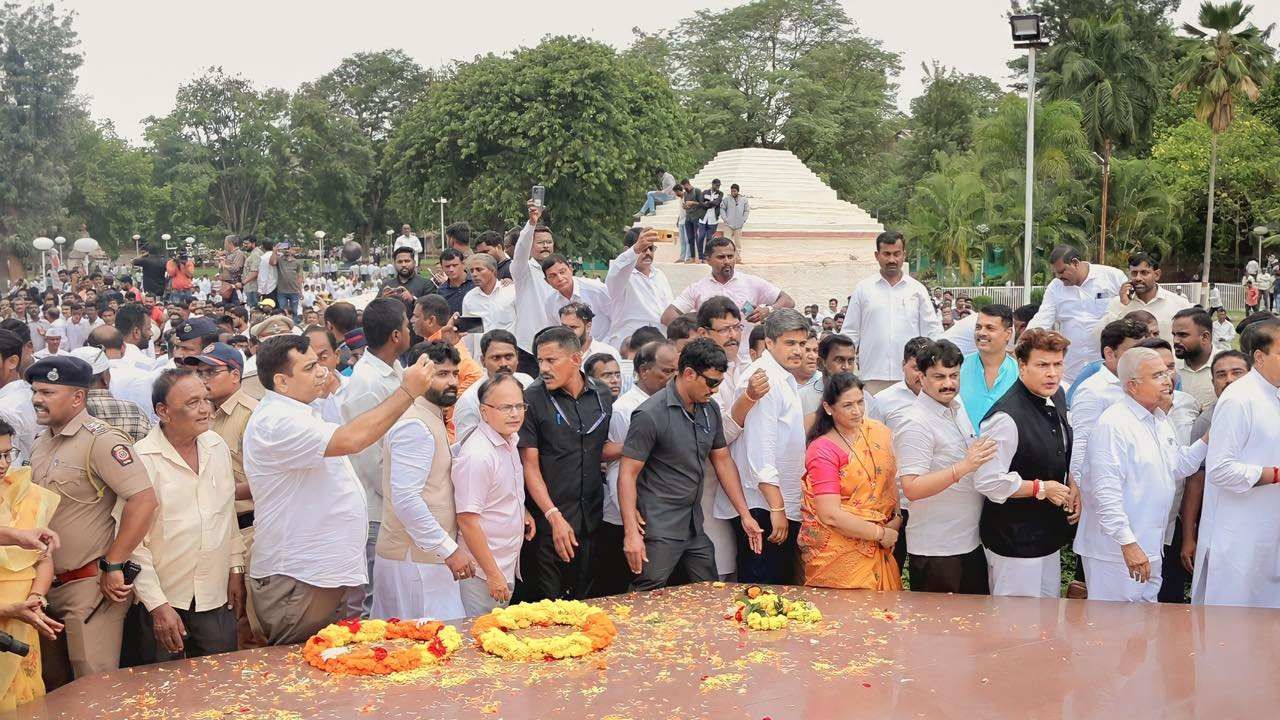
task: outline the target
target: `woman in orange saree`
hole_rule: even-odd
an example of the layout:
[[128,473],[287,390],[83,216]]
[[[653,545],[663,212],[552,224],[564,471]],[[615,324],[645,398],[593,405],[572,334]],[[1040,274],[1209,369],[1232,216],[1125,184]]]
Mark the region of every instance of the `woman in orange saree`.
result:
[[806,586],[879,590],[902,590],[900,571],[892,553],[901,524],[895,482],[896,468],[889,428],[864,416],[863,383],[850,373],[840,373],[828,379],[814,424],[809,433],[803,489],[802,524],[798,541],[804,568]]
[[[0,652],[0,711],[9,711],[46,694],[41,674],[40,633],[52,639],[63,626],[44,614],[45,598],[53,579],[53,564],[48,550],[33,550],[10,545],[0,547],[0,629],[31,648],[26,656]],[[57,494],[31,483],[31,467],[21,467],[6,473],[0,481],[0,527],[23,530],[47,527],[59,500]],[[0,421],[0,472],[7,470],[13,454],[10,430]]]

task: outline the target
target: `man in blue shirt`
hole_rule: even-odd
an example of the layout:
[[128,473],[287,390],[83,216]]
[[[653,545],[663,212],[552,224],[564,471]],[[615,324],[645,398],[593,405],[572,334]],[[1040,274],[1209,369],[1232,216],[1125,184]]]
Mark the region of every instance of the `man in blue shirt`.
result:
[[978,423],[985,417],[991,406],[1005,394],[1018,378],[1017,364],[1008,353],[1008,345],[1013,335],[1013,311],[1008,305],[993,304],[980,309],[974,328],[974,336],[977,352],[965,356],[960,375],[960,398],[969,417]]

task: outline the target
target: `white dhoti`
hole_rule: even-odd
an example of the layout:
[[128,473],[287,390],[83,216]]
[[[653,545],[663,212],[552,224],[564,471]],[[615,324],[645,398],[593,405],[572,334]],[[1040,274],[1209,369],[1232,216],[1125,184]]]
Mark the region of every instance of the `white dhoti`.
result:
[[1060,597],[1060,552],[1056,551],[1047,556],[1035,558],[1019,558],[1002,556],[984,548],[987,563],[990,591],[992,596],[1012,596],[1056,598]]
[[374,589],[371,617],[379,619],[394,617],[405,619],[427,618],[441,620],[451,620],[465,617],[459,586],[448,566],[444,564],[418,563],[408,560],[391,560],[378,556],[374,561],[372,583]]
[[1151,575],[1147,582],[1139,583],[1130,577],[1128,567],[1125,563],[1080,556],[1085,572],[1089,599],[1122,602],[1156,602],[1162,580],[1162,562],[1160,558],[1150,560]]

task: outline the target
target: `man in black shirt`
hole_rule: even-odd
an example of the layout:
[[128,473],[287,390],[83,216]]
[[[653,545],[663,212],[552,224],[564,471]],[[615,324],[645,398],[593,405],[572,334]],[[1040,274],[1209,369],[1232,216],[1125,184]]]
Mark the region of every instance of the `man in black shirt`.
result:
[[511,279],[510,266],[511,260],[505,249],[502,234],[496,231],[488,230],[478,235],[475,241],[475,248],[476,252],[489,254],[495,261],[497,268],[497,275],[499,279]]
[[[417,271],[417,259],[411,247],[403,246],[396,249],[393,255],[396,272],[395,276],[384,283],[380,294],[385,296],[390,293],[400,297],[409,307],[416,298],[436,291],[435,284],[419,275]],[[407,292],[408,298],[403,294]]]
[[698,238],[699,227],[706,212],[704,205],[703,191],[693,186],[690,180],[686,179],[683,183],[684,191],[683,199],[685,210],[685,224],[686,240],[689,258],[699,261],[704,260],[705,243],[701,245],[697,242]]
[[447,301],[452,312],[461,314],[463,298],[474,286],[464,267],[464,255],[458,250],[451,247],[442,251],[439,257],[439,263],[446,280],[437,287],[436,292]]
[[143,288],[145,292],[160,297],[165,294],[166,286],[166,260],[162,257],[153,254],[153,248],[149,245],[141,245],[141,254],[132,261],[132,265],[140,267],[142,271]]
[[521,600],[573,598],[582,600],[591,593],[593,537],[602,519],[604,480],[601,463],[619,458],[620,444],[606,442],[612,409],[612,395],[607,387],[581,373],[582,351],[578,337],[566,327],[550,327],[540,332],[533,342],[540,375],[525,391],[527,410],[519,441],[526,486],[526,506],[536,522],[534,539],[524,544],[521,555],[522,585],[518,591]]

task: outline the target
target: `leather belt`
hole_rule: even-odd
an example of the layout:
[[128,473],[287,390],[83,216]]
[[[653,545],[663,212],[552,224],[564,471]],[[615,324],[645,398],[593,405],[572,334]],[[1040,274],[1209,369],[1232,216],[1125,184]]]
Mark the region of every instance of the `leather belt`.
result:
[[52,587],[59,587],[65,584],[78,580],[94,577],[98,574],[98,560],[95,559],[81,567],[58,574],[53,578]]
[[242,530],[252,526],[254,522],[254,510],[250,510],[243,513],[238,514],[237,517],[238,528]]

